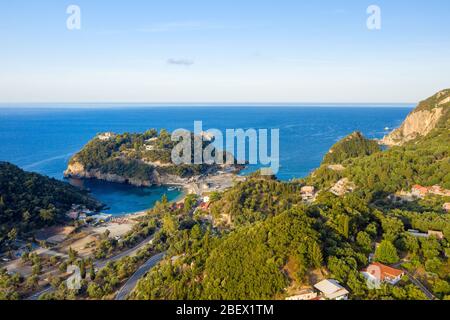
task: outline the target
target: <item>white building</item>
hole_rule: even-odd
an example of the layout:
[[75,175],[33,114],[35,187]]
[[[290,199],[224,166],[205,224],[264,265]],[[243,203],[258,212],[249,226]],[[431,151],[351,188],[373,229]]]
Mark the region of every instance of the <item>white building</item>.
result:
[[111,132],[105,132],[107,133],[103,133],[98,135],[98,139],[102,140],[103,141],[107,141],[113,138],[114,136],[115,138],[115,134]]
[[326,279],[314,285],[315,288],[320,291],[325,298],[329,300],[347,300],[349,292],[343,287],[339,284],[339,282],[333,279]]
[[317,298],[318,296],[317,292],[311,289],[305,289],[300,292],[297,295],[286,298],[286,300],[298,301],[303,300],[313,300]]

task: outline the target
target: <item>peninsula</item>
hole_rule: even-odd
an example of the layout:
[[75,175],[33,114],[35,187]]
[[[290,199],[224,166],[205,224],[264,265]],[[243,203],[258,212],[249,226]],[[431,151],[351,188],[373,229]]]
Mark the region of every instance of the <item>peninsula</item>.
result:
[[[79,152],[73,156],[64,175],[68,178],[95,179],[118,183],[124,183],[140,187],[156,185],[161,186],[179,186],[187,189],[188,193],[200,194],[207,191],[216,190],[223,190],[231,186],[242,166],[231,164],[215,165],[202,164],[196,165],[180,164],[172,164],[171,153],[176,144],[171,139],[170,133],[164,129],[159,132],[155,129],[151,129],[141,134],[137,133],[130,133],[116,134],[111,132],[99,134],[93,139]],[[214,142],[211,137],[205,136],[203,144],[207,145]]]

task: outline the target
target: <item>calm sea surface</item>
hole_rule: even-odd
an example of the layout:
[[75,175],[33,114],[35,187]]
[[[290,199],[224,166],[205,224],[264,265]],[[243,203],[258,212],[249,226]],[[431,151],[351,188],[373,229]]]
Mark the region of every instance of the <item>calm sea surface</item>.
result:
[[[278,177],[284,180],[305,176],[319,165],[324,155],[335,142],[356,130],[363,132],[368,138],[380,138],[387,133],[385,128],[394,128],[400,125],[413,106],[408,105],[378,106],[367,105],[299,106],[216,106],[212,107],[180,106],[149,107],[132,105],[81,105],[79,107],[59,105],[0,105],[0,160],[13,163],[28,171],[33,171],[63,180],[63,173],[71,156],[80,149],[98,133],[109,131],[118,133],[129,132],[142,132],[151,128],[172,130],[182,128],[193,130],[194,121],[203,121],[203,129],[269,129],[276,128],[280,129],[280,157],[281,167]],[[166,193],[171,200],[180,196],[180,191],[163,188],[138,188],[117,184],[94,181],[84,181],[85,185],[91,190],[94,196],[110,207],[108,213],[117,214],[135,212],[149,208]]]

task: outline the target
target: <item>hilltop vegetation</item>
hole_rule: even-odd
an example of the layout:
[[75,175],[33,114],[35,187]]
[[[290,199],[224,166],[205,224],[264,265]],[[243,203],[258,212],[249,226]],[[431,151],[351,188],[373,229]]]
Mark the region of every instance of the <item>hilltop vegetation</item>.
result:
[[[65,175],[86,178],[94,178],[106,180],[110,179],[119,182],[126,182],[139,185],[163,184],[162,176],[172,175],[183,178],[187,178],[205,173],[209,170],[214,170],[217,166],[204,164],[196,165],[174,165],[171,161],[171,152],[177,143],[172,141],[170,133],[163,129],[159,133],[154,128],[143,133],[130,133],[118,134],[108,133],[99,135],[87,143],[82,150],[72,157]],[[205,147],[210,142],[203,142]]]
[[358,192],[371,199],[383,197],[390,193],[409,189],[417,183],[426,186],[439,185],[450,190],[450,150],[448,146],[450,140],[449,119],[447,123],[436,128],[428,135],[417,139],[402,146],[393,147],[383,152],[378,152],[368,156],[348,159],[342,162],[345,170],[338,172],[334,171],[326,166],[322,166],[311,176],[307,178],[308,183],[321,187],[328,187],[342,178],[346,177],[355,183],[358,188]]
[[348,159],[353,158],[360,157],[373,154],[381,150],[377,142],[372,140],[367,139],[359,132],[354,132],[352,134],[335,144],[326,155],[323,161],[323,164],[339,164]]
[[450,106],[450,89],[445,89],[423,101],[422,100],[413,112],[417,112],[427,110],[429,111],[435,108],[443,107],[444,108],[449,108]]
[[[449,253],[450,217],[442,209],[443,198],[422,200],[402,205],[387,204],[387,196],[418,183],[429,186],[437,184],[450,189],[449,121],[438,124],[426,137],[420,137],[402,146],[380,151],[377,145],[357,133],[335,145],[321,167],[306,179],[285,183],[256,174],[225,192],[213,196],[210,212],[215,221],[214,225],[197,217],[167,214],[177,227],[164,232],[166,241],[169,246],[168,258],[140,281],[133,297],[139,299],[284,299],[293,289],[311,286],[323,277],[336,279],[349,290],[351,299],[404,299],[421,300],[426,299],[426,295],[405,276],[397,286],[382,284],[380,290],[370,290],[360,271],[368,265],[369,255],[374,253],[375,260],[386,263],[396,263],[403,259],[403,267],[421,278],[422,282],[440,299],[450,299]],[[344,177],[356,184],[355,190],[340,197],[328,192],[331,186]],[[304,203],[300,194],[301,187],[308,184],[321,191],[312,205]],[[432,230],[444,232],[444,239],[415,237],[406,231],[413,228],[425,232]],[[329,164],[341,164],[339,170]]]
[[23,233],[27,233],[38,228],[55,224],[64,221],[64,213],[68,211],[73,204],[80,204],[92,209],[99,208],[99,203],[84,192],[63,182],[48,178],[35,173],[28,173],[9,163],[0,162],[0,246],[4,241],[11,240]]

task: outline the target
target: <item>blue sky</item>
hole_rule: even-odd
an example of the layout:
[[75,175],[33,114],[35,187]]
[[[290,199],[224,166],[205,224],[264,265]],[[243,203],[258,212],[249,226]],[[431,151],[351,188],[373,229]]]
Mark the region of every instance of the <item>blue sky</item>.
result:
[[[385,1],[343,0],[117,0],[71,0],[12,1],[0,0],[0,102],[416,102],[450,85],[450,0],[389,0]],[[81,7],[81,30],[71,31],[66,28],[66,9],[71,3]],[[367,7],[374,4],[381,8],[382,28],[376,31],[366,29]]]

